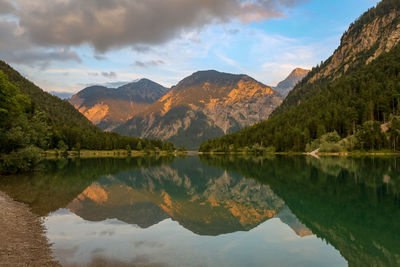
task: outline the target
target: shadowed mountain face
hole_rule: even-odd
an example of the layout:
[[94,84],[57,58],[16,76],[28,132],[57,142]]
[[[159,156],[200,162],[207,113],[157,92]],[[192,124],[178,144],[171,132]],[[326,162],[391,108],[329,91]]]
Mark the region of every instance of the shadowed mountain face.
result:
[[70,103],[90,120],[104,130],[111,130],[126,121],[149,105],[156,101],[169,90],[168,89],[158,84],[147,79],[142,79],[138,81],[124,85],[116,89],[99,86],[92,86],[82,90],[73,96],[69,101]]
[[236,75],[209,70],[197,72],[182,80],[165,95],[142,112],[116,129],[117,132],[129,135],[170,140],[177,145],[184,145],[190,148],[197,148],[201,142],[207,139],[220,136],[226,133],[230,133],[268,118],[271,112],[281,103],[282,99],[274,90],[246,75]]
[[280,220],[291,228],[298,236],[303,237],[313,235],[313,232],[304,225],[291,211],[286,205],[279,213],[275,215],[275,217],[280,219]]
[[288,95],[291,90],[296,86],[296,84],[300,82],[310,71],[305,69],[297,68],[296,69],[292,71],[288,77],[277,85],[278,86],[273,89],[276,91],[284,98]]

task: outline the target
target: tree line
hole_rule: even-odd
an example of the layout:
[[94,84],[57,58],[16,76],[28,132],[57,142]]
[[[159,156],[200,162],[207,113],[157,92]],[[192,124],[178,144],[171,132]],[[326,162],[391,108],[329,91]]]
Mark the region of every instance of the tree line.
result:
[[67,102],[45,92],[21,76],[4,62],[0,62],[0,165],[0,169],[14,171],[31,169],[40,159],[40,150],[56,149],[64,151],[85,149],[94,150],[126,149],[131,150],[154,150],[175,151],[174,145],[170,142],[123,136],[116,133],[104,132],[95,126]]
[[[383,54],[370,64],[361,66],[356,70],[350,72],[335,80],[323,79],[318,80],[313,83],[302,83],[300,88],[290,95],[286,105],[273,114],[270,119],[232,134],[204,142],[200,147],[200,151],[238,151],[246,149],[251,149],[255,146],[281,151],[305,151],[307,144],[311,144],[315,140],[328,133],[336,132],[341,139],[352,137],[355,144],[351,149],[386,149],[400,150],[399,140],[400,134],[399,122],[400,108],[400,45],[398,45],[389,52]],[[383,133],[381,127],[382,123],[387,128]],[[298,95],[301,93],[308,96],[306,98]]]

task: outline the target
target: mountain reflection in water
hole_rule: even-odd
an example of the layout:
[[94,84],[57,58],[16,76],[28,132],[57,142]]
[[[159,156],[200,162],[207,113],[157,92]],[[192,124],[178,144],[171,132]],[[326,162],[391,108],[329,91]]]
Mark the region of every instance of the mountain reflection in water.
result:
[[191,157],[186,160],[184,166],[179,166],[174,163],[154,168],[144,168],[136,170],[122,172],[115,175],[104,176],[89,186],[66,207],[79,216],[90,221],[102,221],[108,218],[115,218],[124,222],[146,228],[155,224],[167,218],[173,219],[190,231],[200,235],[217,235],[239,231],[250,230],[266,220],[271,218],[284,207],[284,202],[275,195],[268,185],[263,185],[251,179],[246,179],[236,174],[229,174],[225,171],[206,166],[199,167],[200,163],[197,158]]
[[30,205],[32,211],[44,217],[55,255],[63,264],[121,266],[132,264],[145,265],[215,265],[236,266],[251,264],[256,266],[271,265],[303,265],[307,266],[334,265],[367,266],[400,265],[400,213],[398,196],[400,166],[395,158],[330,158],[282,157],[203,156],[182,158],[164,157],[158,158],[150,157],[123,159],[74,159],[43,162],[45,171],[29,175],[10,176],[0,179],[0,190],[5,191],[17,200]]

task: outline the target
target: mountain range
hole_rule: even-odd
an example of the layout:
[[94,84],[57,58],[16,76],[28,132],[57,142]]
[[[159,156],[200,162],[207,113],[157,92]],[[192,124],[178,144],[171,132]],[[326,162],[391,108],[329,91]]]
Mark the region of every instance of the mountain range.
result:
[[[75,108],[67,102],[45,92],[26,79],[4,62],[0,62],[0,77],[9,94],[0,101],[2,112],[2,123],[0,128],[15,133],[22,131],[21,135],[11,134],[2,140],[3,154],[26,147],[28,143],[43,149],[64,147],[69,148],[106,149],[130,147],[134,149],[143,147],[137,138],[128,138],[102,132],[99,128],[131,136],[166,140],[196,150],[203,141],[213,139],[202,146],[202,151],[216,151],[241,150],[250,148],[268,146],[279,151],[304,151],[314,146],[314,142],[329,133],[336,133],[343,142],[341,147],[335,150],[347,149],[349,137],[351,149],[367,150],[384,149],[400,150],[400,110],[398,78],[400,71],[400,2],[396,0],[383,0],[375,7],[370,9],[357,19],[342,36],[340,44],[331,57],[310,71],[299,69],[295,70],[275,88],[265,85],[246,75],[224,73],[213,70],[195,72],[169,89],[147,79],[143,79],[114,89],[101,86],[93,86],[86,88],[68,100]],[[11,138],[27,135],[31,136],[13,144]],[[387,129],[382,135],[380,127],[383,123]]]
[[202,141],[237,131],[245,127],[267,119],[273,110],[280,105],[284,96],[301,80],[308,71],[297,68],[288,77],[275,88],[265,85],[246,75],[239,75],[219,72],[214,70],[199,71],[185,78],[170,90],[152,81],[145,79],[114,89],[101,86],[92,86],[84,89],[73,96],[69,101],[77,109],[89,119],[103,130],[114,131],[125,135],[168,140],[178,145],[182,145],[192,149],[197,149]]
[[170,218],[192,232],[201,235],[209,235],[213,236],[241,231],[249,231],[264,222],[272,218],[278,218],[290,227],[300,237],[312,235],[311,231],[301,223],[280,198],[266,185],[262,185],[251,179],[244,178],[233,173],[229,173],[220,169],[201,164],[199,158],[193,157],[188,157],[179,162],[174,162],[160,166],[125,171],[112,175],[107,175],[100,178],[87,187],[66,206],[72,212],[88,221],[103,221],[109,218],[114,218],[126,223],[136,225],[142,228],[147,228],[159,223],[165,219]]
[[168,89],[154,82],[147,79],[142,79],[138,81],[130,83],[117,88],[109,88],[102,86],[95,86],[87,87],[71,97],[68,101],[78,110],[101,129],[110,131],[134,116],[139,112],[143,110],[149,105],[156,101],[168,91]]
[[209,70],[197,72],[184,79],[175,86],[165,95],[142,112],[114,130],[125,135],[164,139],[170,141],[178,145],[182,145],[194,149],[198,147],[202,141],[236,131],[244,127],[268,118],[269,114],[282,102],[281,97],[269,87],[257,81],[246,75],[236,75]]
[[261,186],[256,182],[250,179],[244,179],[239,176],[211,168],[206,180],[202,169],[195,169],[200,163],[198,158],[191,157],[186,159],[187,167],[179,170],[175,169],[174,166],[163,166],[120,173],[116,175],[103,177],[89,186],[66,207],[79,216],[89,221],[102,221],[108,218],[116,218],[126,223],[137,225],[142,228],[147,228],[169,218],[173,219],[187,229],[196,234],[213,236],[240,231],[248,231],[267,220],[272,218],[284,208],[284,204],[267,185]]
[[[94,150],[129,149],[140,150],[144,149],[149,150],[157,149],[170,151],[174,149],[172,143],[160,142],[160,140],[140,140],[139,138],[129,137],[103,131],[95,125],[67,101],[61,99],[46,92],[25,78],[5,62],[0,60],[0,89],[1,93],[0,102],[0,173],[10,173],[31,170],[40,158],[40,151],[55,149],[61,151],[87,149]],[[141,90],[134,99],[143,103],[154,101],[140,96]],[[126,97],[131,96],[134,90],[128,85],[119,90],[129,92]],[[5,162],[7,157],[11,157],[10,163]],[[155,98],[157,96],[149,95]]]
[[[320,138],[329,133],[339,136],[342,141],[337,144],[330,144],[326,152],[338,152],[342,150],[349,150],[400,149],[399,142],[399,114],[400,107],[398,98],[400,91],[398,80],[400,69],[400,1],[382,0],[376,7],[369,10],[353,23],[343,35],[339,46],[327,60],[311,70],[295,87],[284,100],[280,106],[275,109],[268,120],[230,135],[204,143],[201,147],[201,151],[216,151],[239,150],[251,147],[269,146],[278,151],[304,151],[318,144]],[[385,123],[387,130],[383,134],[380,125]]]

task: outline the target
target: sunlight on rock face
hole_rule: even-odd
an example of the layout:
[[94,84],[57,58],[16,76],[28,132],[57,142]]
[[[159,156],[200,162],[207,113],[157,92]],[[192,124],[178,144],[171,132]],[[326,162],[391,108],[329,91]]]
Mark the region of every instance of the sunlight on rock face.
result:
[[106,191],[97,183],[94,183],[86,189],[76,198],[80,200],[84,200],[85,198],[90,199],[100,205],[104,203],[108,200],[108,195]]
[[95,124],[98,124],[108,113],[109,109],[108,105],[107,105],[103,103],[99,103],[88,109],[85,107],[80,108],[79,111],[86,117]]

